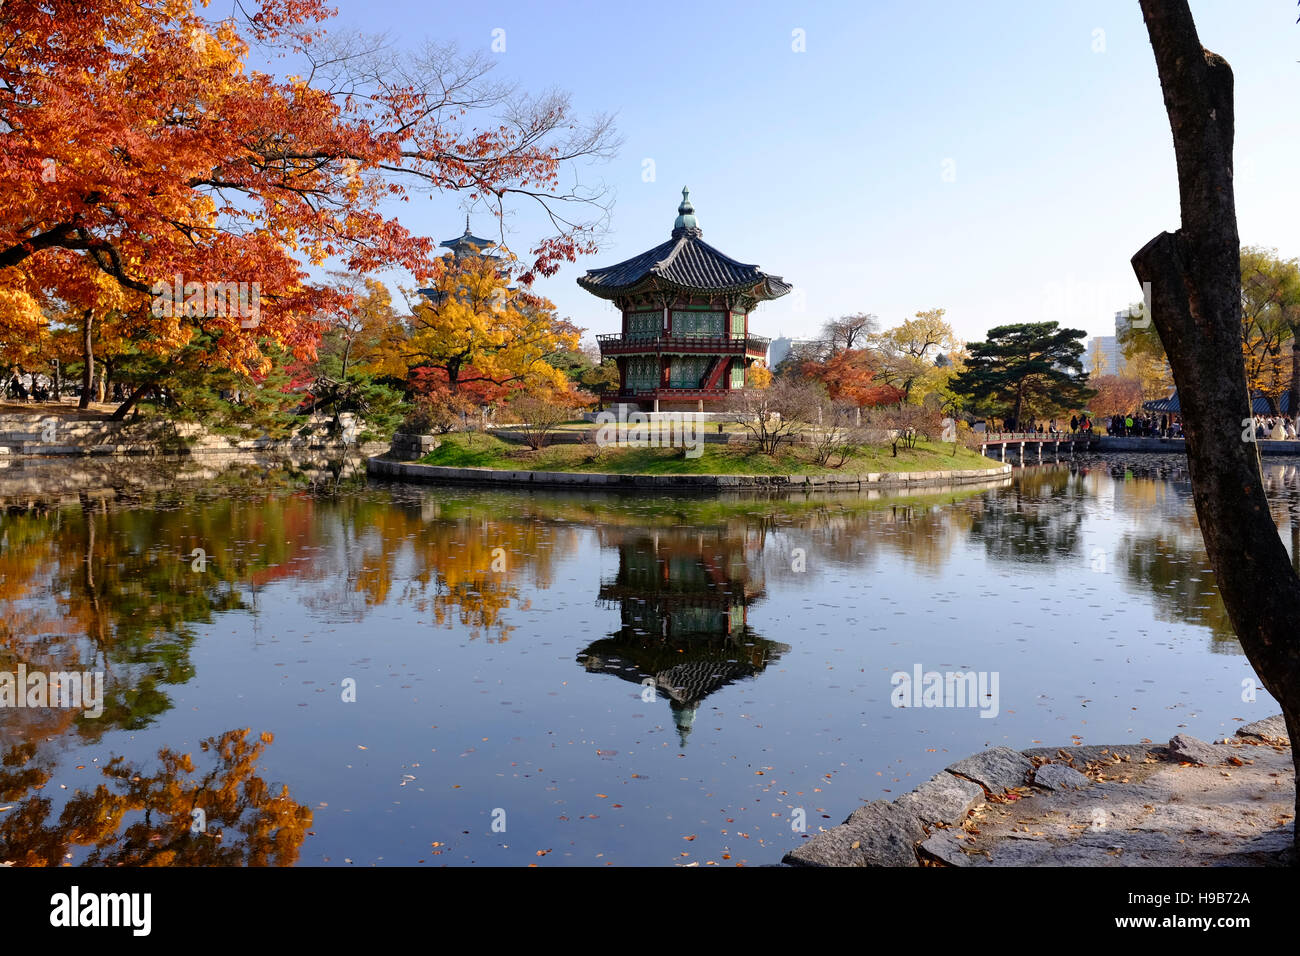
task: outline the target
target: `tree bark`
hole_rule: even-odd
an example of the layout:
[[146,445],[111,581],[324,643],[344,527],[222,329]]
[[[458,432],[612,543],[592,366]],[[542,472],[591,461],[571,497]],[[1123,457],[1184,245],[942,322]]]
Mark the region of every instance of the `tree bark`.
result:
[[120,404],[111,417],[112,421],[123,421],[144,395],[153,387],[153,383],[146,383],[135,388],[127,398]]
[[1182,409],[1189,469],[1196,511],[1215,578],[1234,629],[1261,682],[1281,704],[1292,743],[1293,759],[1300,771],[1297,735],[1300,731],[1300,584],[1267,506],[1257,445],[1243,433],[1250,406],[1240,342],[1240,251],[1233,186],[1233,76],[1225,59],[1201,47],[1187,0],[1140,0],[1155,58],[1173,136],[1180,192],[1181,228],[1175,233],[1160,233],[1131,258],[1138,281],[1151,283],[1151,316],[1169,358]]
[[1292,326],[1293,342],[1291,360],[1291,374],[1289,416],[1294,419],[1300,412],[1300,327]]
[[82,391],[79,402],[79,409],[86,409],[90,405],[94,371],[93,342],[92,336],[93,320],[93,309],[87,309],[83,314],[82,343],[83,361],[82,384]]

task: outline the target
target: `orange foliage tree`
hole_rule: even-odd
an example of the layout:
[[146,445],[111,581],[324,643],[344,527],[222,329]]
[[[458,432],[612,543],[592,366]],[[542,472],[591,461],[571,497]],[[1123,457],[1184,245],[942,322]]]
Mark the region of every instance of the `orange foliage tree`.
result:
[[864,349],[844,349],[821,361],[810,360],[804,363],[801,370],[804,377],[822,383],[833,401],[849,401],[860,408],[899,403],[906,395],[902,389],[876,381],[876,375],[871,363],[871,354]]
[[[434,244],[381,213],[381,203],[421,190],[459,190],[499,215],[511,200],[539,202],[556,228],[534,245],[521,281],[555,273],[560,262],[594,250],[593,235],[606,213],[601,194],[561,185],[561,174],[574,159],[608,156],[614,145],[608,118],[581,121],[561,94],[525,100],[485,78],[489,61],[442,47],[405,63],[388,51],[367,52],[327,35],[323,26],[332,13],[320,0],[261,0],[218,22],[204,18],[202,8],[172,0],[5,0],[0,24],[0,303],[0,328],[29,328],[41,296],[72,297],[61,272],[71,258],[112,279],[123,292],[174,307],[144,313],[145,338],[162,350],[181,347],[203,332],[215,365],[244,372],[266,369],[265,343],[310,356],[318,329],[309,316],[337,308],[329,288],[308,283],[306,269],[332,260],[356,275],[396,266],[428,275]],[[301,74],[284,78],[246,68],[254,45],[262,57],[292,57]],[[260,308],[231,308],[221,292],[232,285],[257,292]],[[482,129],[467,127],[465,117],[477,111],[497,114]]]

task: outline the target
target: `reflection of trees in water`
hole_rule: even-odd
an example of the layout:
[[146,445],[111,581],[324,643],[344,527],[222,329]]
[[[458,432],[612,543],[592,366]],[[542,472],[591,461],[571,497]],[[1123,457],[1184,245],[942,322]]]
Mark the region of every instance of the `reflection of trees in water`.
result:
[[[1203,547],[1188,547],[1187,535],[1172,534],[1138,535],[1124,534],[1119,547],[1120,567],[1139,592],[1150,597],[1158,620],[1197,624],[1211,629],[1211,650],[1217,653],[1242,654],[1241,649],[1213,579]],[[1128,600],[1128,593],[1116,593],[1116,600]]]
[[1264,487],[1277,522],[1283,533],[1283,539],[1288,548],[1294,569],[1300,574],[1300,466],[1289,462],[1264,468]]
[[160,768],[151,775],[117,756],[100,769],[104,780],[92,790],[75,790],[54,818],[53,801],[39,793],[52,777],[32,743],[11,747],[0,763],[0,800],[14,804],[0,818],[0,864],[57,866],[63,864],[75,849],[88,850],[85,865],[289,866],[295,862],[312,818],[311,810],[291,798],[287,787],[273,788],[256,773],[257,763],[272,738],[269,732],[250,742],[247,730],[232,730],[200,743],[201,759],[212,766],[197,771],[192,756],[163,749],[158,752]]
[[577,658],[588,672],[610,674],[636,684],[651,679],[656,693],[666,695],[683,747],[703,699],[719,689],[737,681],[756,676],[790,647],[758,637],[747,624],[748,606],[763,596],[761,552],[765,535],[760,531],[731,528],[665,529],[651,531],[603,531],[601,540],[618,548],[620,566],[613,580],[601,584],[599,600],[619,606],[621,625],[618,631],[589,645]]
[[[765,573],[769,579],[787,584],[805,584],[826,569],[834,567],[859,570],[871,567],[881,555],[896,556],[913,569],[932,575],[941,575],[955,548],[971,530],[971,511],[955,502],[973,498],[968,494],[946,498],[882,502],[867,512],[835,507],[781,517],[772,522],[764,554]],[[803,570],[796,570],[796,549],[803,552]]]
[[1046,467],[1018,472],[1014,484],[1008,489],[990,492],[971,504],[970,537],[982,541],[989,557],[996,560],[1017,563],[1037,563],[1078,553],[1085,513],[1089,500],[1082,478],[1063,468]]

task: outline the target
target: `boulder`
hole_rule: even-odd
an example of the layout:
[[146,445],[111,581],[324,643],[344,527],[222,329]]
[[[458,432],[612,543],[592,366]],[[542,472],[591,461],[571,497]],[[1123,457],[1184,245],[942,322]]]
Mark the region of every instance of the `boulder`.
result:
[[1175,760],[1205,766],[1216,766],[1222,763],[1227,754],[1219,747],[1185,734],[1179,734],[1170,739],[1168,746],[1169,756]]
[[974,857],[963,850],[964,841],[960,840],[947,830],[938,830],[922,843],[919,848],[925,854],[951,866],[962,867],[977,865],[982,862],[987,862],[983,856]]
[[937,824],[954,825],[964,820],[969,811],[984,801],[984,790],[978,785],[945,772],[937,775],[914,790],[899,797],[894,803],[895,807],[912,814],[925,824]]
[[914,844],[925,835],[919,819],[885,801],[877,801],[857,809],[844,823],[810,839],[784,857],[783,862],[796,866],[910,867],[919,866]]
[[1033,768],[1030,759],[1023,754],[1006,746],[999,746],[964,759],[948,767],[947,772],[973,780],[991,793],[997,793],[1025,784],[1026,776]]
[[1070,767],[1063,764],[1046,764],[1041,766],[1035,771],[1034,785],[1050,790],[1057,791],[1075,789],[1081,789],[1092,785],[1093,781],[1089,778]]
[[1275,743],[1290,746],[1289,735],[1284,718],[1281,714],[1241,726],[1236,732],[1236,736],[1260,739],[1270,743]]

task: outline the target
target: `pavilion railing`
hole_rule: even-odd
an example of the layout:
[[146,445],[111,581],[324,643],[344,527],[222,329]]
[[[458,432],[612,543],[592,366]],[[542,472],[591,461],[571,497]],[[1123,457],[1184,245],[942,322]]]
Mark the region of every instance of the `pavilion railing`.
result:
[[675,347],[690,347],[698,349],[732,352],[747,351],[759,351],[766,352],[771,342],[769,338],[750,335],[743,338],[723,336],[666,335],[644,336],[630,335],[626,337],[617,333],[596,335],[597,343],[604,350],[652,349],[662,351],[668,351]]

